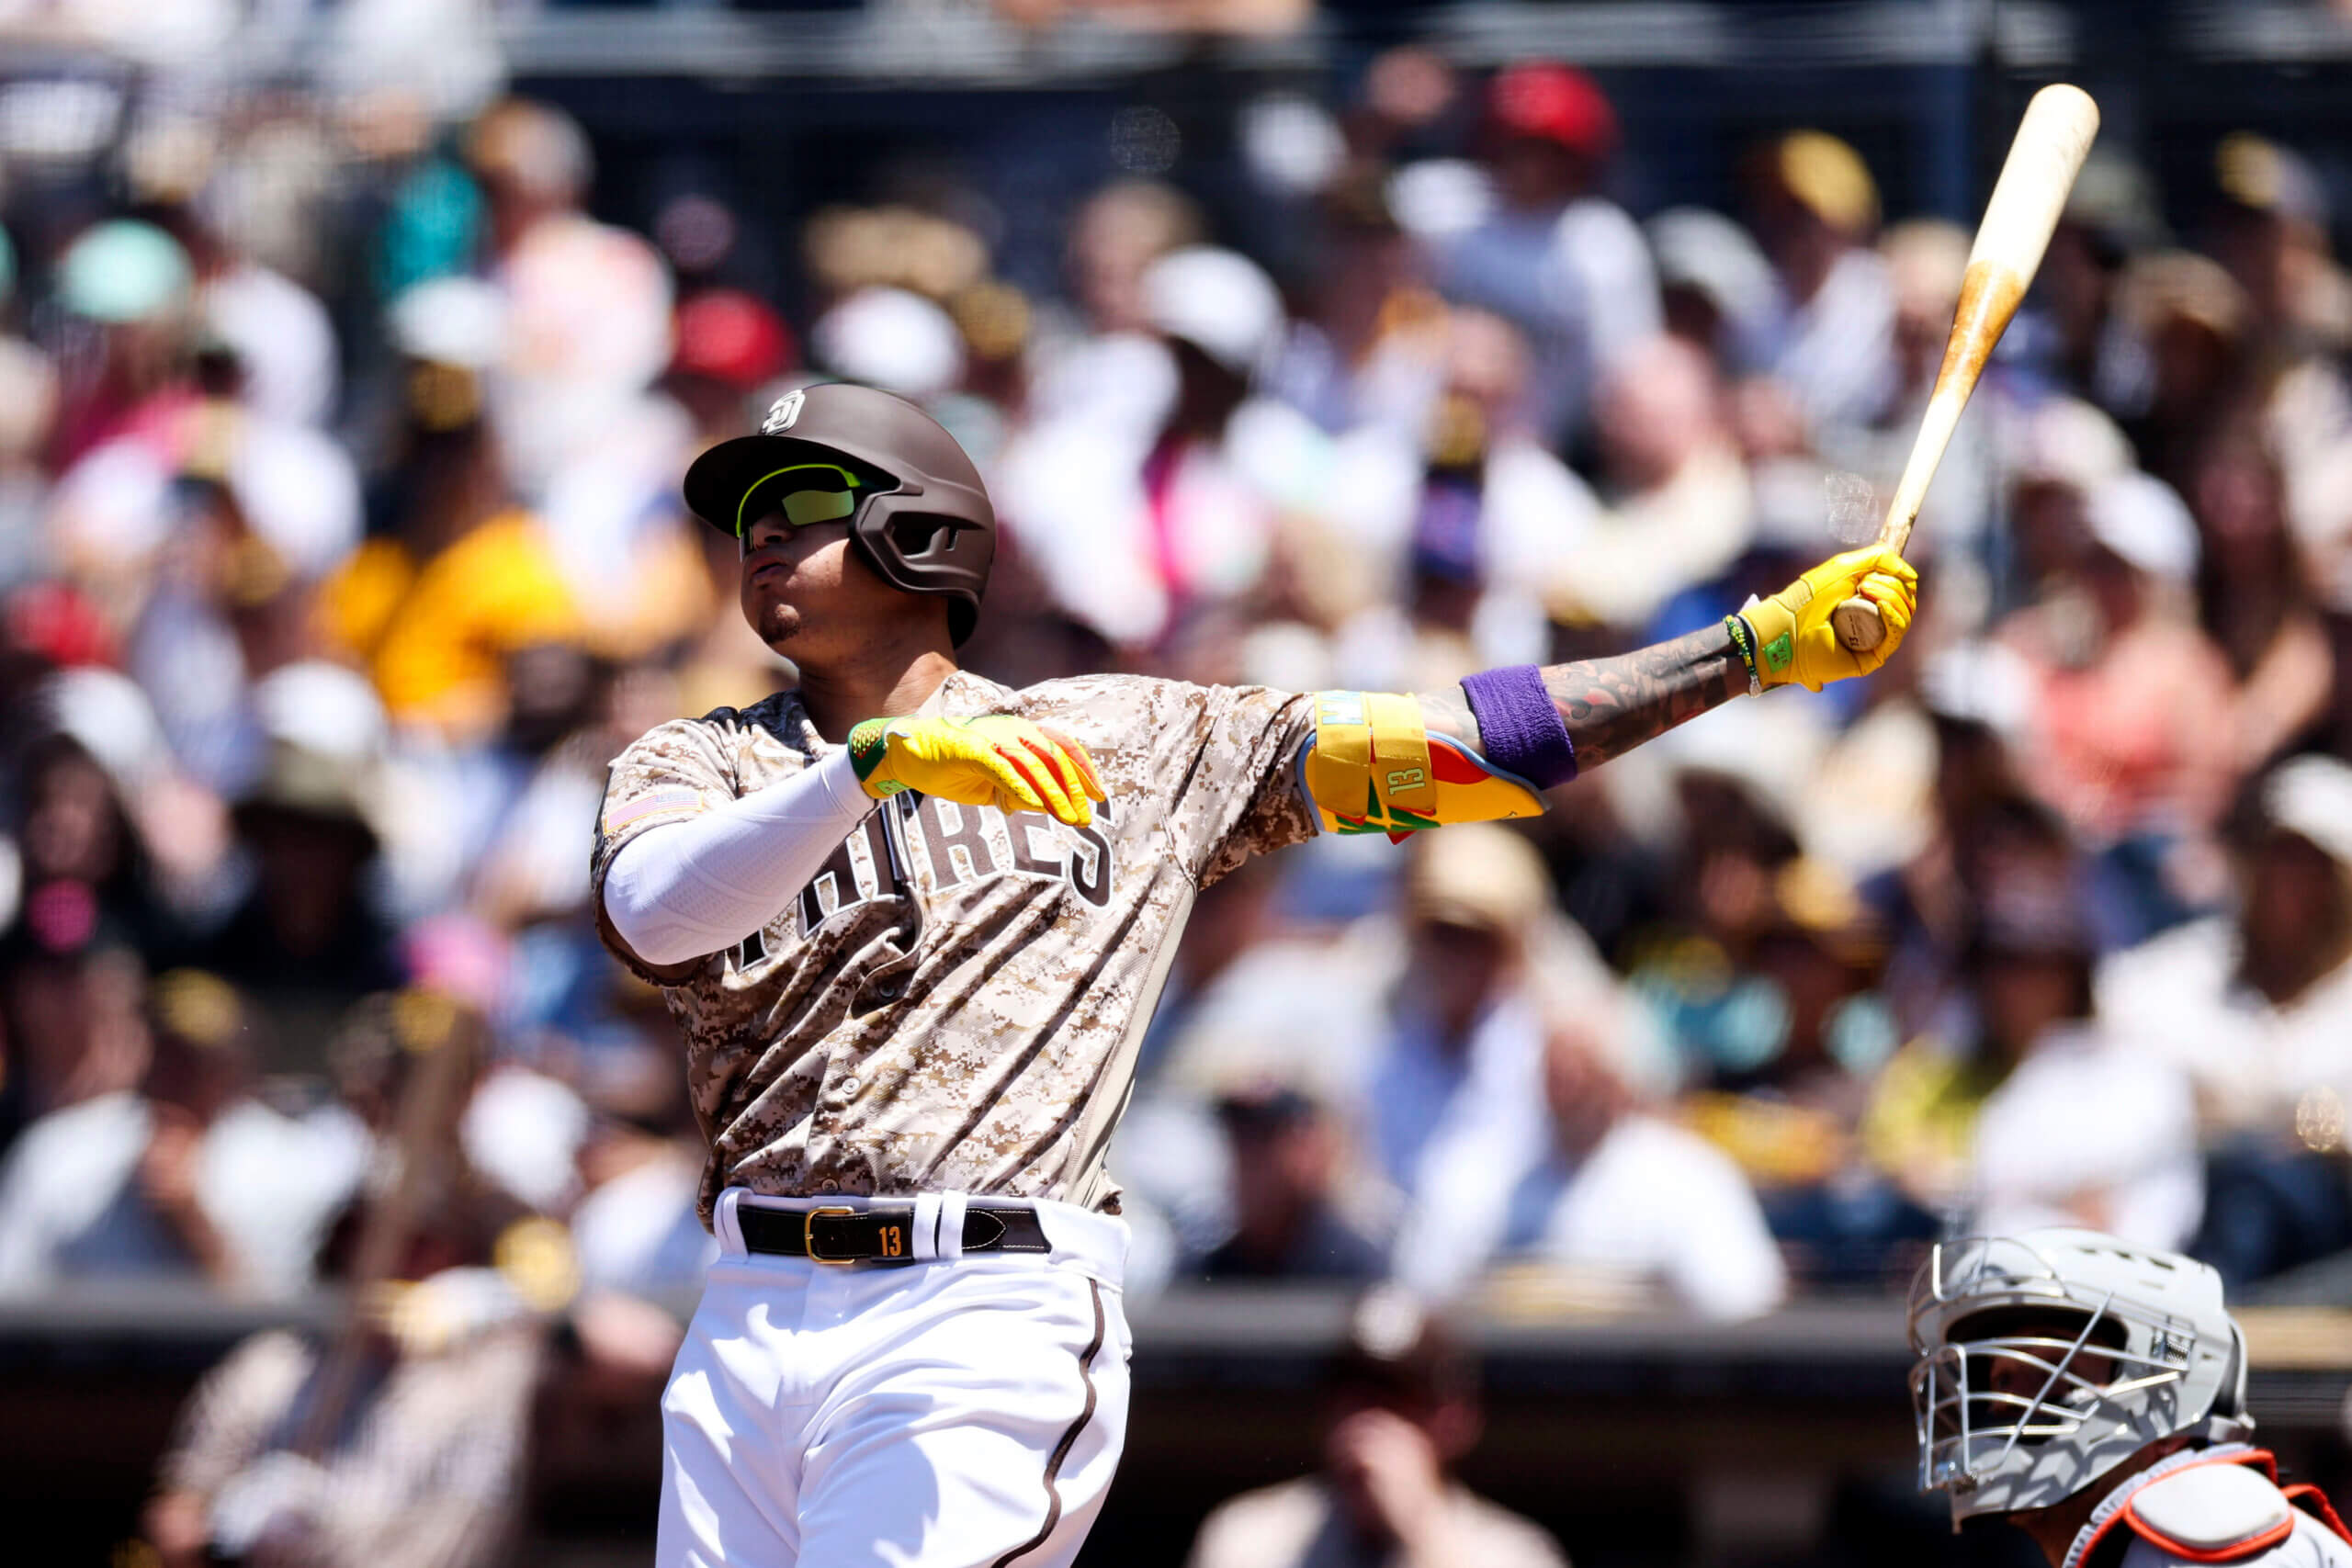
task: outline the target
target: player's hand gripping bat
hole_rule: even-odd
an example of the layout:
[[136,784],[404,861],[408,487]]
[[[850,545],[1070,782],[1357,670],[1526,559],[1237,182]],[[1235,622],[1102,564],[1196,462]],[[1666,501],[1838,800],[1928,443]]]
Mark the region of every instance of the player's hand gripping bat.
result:
[[[2030,102],[1991,197],[1969,256],[1951,333],[1921,426],[1878,537],[1899,552],[1906,543],[1931,479],[1982,371],[2033,278],[2067,197],[2098,128],[2098,110],[2087,94],[2069,85],[2045,86]],[[1833,611],[1832,623],[1844,647],[1860,653],[1878,647],[1885,632],[1876,607],[1862,598],[1847,599]]]

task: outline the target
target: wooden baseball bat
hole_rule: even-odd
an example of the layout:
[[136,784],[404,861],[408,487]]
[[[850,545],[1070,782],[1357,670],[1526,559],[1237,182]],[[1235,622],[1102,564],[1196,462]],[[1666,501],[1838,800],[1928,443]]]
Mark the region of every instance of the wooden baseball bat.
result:
[[[2028,106],[1975,236],[1961,288],[1955,321],[1923,421],[1878,538],[1899,552],[1906,544],[1926,492],[1984,367],[2029,288],[2098,127],[2098,107],[2086,94],[2073,85],[2054,85],[2038,91]],[[1831,622],[1843,646],[1859,653],[1879,647],[1886,633],[1876,605],[1858,596],[1837,606]]]

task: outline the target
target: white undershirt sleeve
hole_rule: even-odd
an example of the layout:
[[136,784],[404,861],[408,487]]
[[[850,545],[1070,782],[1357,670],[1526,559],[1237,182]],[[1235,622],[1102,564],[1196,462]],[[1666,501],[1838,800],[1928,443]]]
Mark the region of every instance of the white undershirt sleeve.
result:
[[800,773],[698,816],[646,831],[616,852],[603,882],[604,909],[612,925],[640,960],[658,968],[677,964],[732,947],[761,929],[821,869],[826,860],[877,803],[863,791],[845,748]]

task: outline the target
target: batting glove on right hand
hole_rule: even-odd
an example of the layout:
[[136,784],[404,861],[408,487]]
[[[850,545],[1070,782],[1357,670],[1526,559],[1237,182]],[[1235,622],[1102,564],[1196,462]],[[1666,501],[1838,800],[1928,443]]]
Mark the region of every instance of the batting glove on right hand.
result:
[[[1764,688],[1794,682],[1817,692],[1826,682],[1876,671],[1898,648],[1917,609],[1917,571],[1887,545],[1873,545],[1832,557],[1770,598],[1748,603],[1738,614],[1752,634],[1754,674]],[[1841,603],[1858,596],[1876,604],[1886,630],[1878,647],[1860,654],[1846,649],[1831,623],[1831,615]]]
[[868,719],[852,729],[848,744],[854,767],[865,792],[877,799],[909,789],[967,805],[994,805],[1003,811],[1042,811],[1072,827],[1091,823],[1091,801],[1108,799],[1099,774],[1081,743],[1017,716],[990,716],[975,718],[910,717]]

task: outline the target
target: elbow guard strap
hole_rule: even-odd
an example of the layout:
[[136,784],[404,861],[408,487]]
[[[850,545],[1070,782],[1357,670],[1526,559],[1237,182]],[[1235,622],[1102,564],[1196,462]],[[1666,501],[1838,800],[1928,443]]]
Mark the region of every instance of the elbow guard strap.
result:
[[1531,783],[1500,770],[1457,740],[1427,733],[1417,698],[1408,695],[1327,691],[1315,694],[1316,733],[1297,757],[1299,787],[1314,807],[1324,830],[1343,834],[1385,832],[1394,840],[1419,829],[1451,824],[1540,815],[1545,804]]

